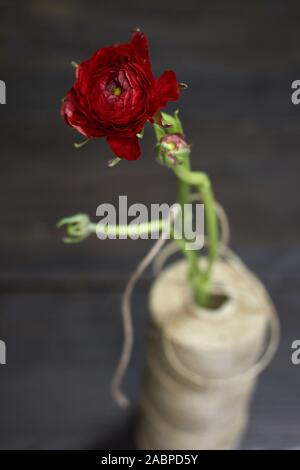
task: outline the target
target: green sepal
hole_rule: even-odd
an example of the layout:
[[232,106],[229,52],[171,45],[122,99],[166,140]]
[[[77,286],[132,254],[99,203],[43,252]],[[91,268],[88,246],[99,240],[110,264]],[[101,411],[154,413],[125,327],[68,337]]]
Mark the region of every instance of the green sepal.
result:
[[186,149],[182,149],[172,152],[172,154],[175,160],[175,162],[173,162],[173,166],[175,164],[182,164],[184,160],[186,160],[190,153],[190,149],[188,148]]
[[144,128],[140,131],[142,132],[137,133],[136,136],[140,139],[142,139],[144,136]]
[[76,149],[82,148],[85,145],[92,139],[88,138],[86,139],[81,142],[75,143],[73,144]]
[[155,152],[158,162],[163,165],[165,164],[163,156],[161,150],[162,146],[161,143],[158,142],[155,146]]
[[[171,150],[167,143],[163,142],[156,144],[155,149],[156,155],[159,162],[160,163],[166,166],[171,168],[175,165],[179,165],[183,163],[185,159],[187,159],[190,153],[190,148],[185,148],[178,150]],[[171,157],[167,154],[171,153],[172,157]]]
[[167,134],[166,129],[157,124],[153,124],[154,129],[157,141],[159,142],[163,137]]
[[183,130],[181,122],[179,118],[179,110],[175,110],[174,115],[172,115],[162,112],[161,115],[162,113],[163,122],[167,124],[169,127],[165,128],[166,132],[166,134],[172,134],[176,133],[179,134],[183,134]]
[[166,126],[164,127],[158,124],[153,124],[154,129],[157,141],[160,142],[166,135],[170,134],[174,134],[174,133],[183,135],[183,128],[181,122],[179,118],[179,110],[175,110],[174,115],[172,115],[162,112],[161,111],[162,123]]
[[176,110],[174,113],[174,117],[176,124],[177,130],[178,128],[178,133],[182,134],[182,135],[184,134],[182,124],[180,119],[179,118],[179,110]]
[[121,160],[121,158],[117,157],[114,158],[108,161],[108,167],[110,167],[111,168],[116,166]]

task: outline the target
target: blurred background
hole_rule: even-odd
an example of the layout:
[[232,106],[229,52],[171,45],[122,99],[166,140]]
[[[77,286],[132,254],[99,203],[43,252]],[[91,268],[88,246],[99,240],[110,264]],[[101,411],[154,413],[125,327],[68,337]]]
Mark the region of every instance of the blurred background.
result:
[[154,139],[150,125],[146,126],[142,157],[136,162],[123,161],[113,169],[106,167],[111,154],[104,140],[94,140],[78,151],[72,145],[81,138],[74,130],[64,125],[59,115],[60,101],[74,81],[74,72],[69,62],[85,60],[100,46],[127,41],[133,28],[139,27],[149,36],[153,69],[156,77],[166,69],[175,69],[179,80],[188,83],[189,89],[182,92],[179,104],[167,110],[180,109],[188,140],[193,145],[192,160],[195,169],[207,171],[211,177],[217,198],[225,207],[231,222],[233,247],[266,284],[281,316],[283,335],[280,348],[273,363],[261,377],[253,404],[250,426],[242,444],[243,448],[286,448],[300,445],[300,367],[291,364],[291,342],[300,338],[300,242],[299,180],[300,108],[291,103],[291,82],[300,78],[300,6],[298,1],[272,0],[227,1],[189,0],[114,1],[52,0],[0,0],[0,77],[7,85],[7,104],[0,106],[1,155],[0,216],[1,221],[0,244],[0,338],[7,344],[7,364],[0,366],[0,449],[128,449],[134,446],[132,435],[142,370],[142,353],[148,315],[147,298],[152,279],[151,271],[145,274],[134,295],[136,339],[134,356],[124,385],[133,403],[129,411],[120,410],[110,396],[109,386],[122,346],[120,298],[128,276],[153,242],[149,241],[101,241],[93,237],[78,245],[64,245],[55,224],[62,217],[84,212],[96,220],[96,207],[103,202],[117,203],[119,195],[128,195],[128,203],[173,202],[176,197],[176,182],[172,173],[155,162],[153,149]]

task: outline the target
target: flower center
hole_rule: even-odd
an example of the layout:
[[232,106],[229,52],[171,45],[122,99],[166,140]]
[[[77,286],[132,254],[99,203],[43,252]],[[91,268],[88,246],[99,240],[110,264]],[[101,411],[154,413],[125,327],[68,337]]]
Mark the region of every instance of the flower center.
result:
[[115,96],[120,96],[122,92],[122,91],[121,87],[117,86],[115,86],[112,90],[112,94]]

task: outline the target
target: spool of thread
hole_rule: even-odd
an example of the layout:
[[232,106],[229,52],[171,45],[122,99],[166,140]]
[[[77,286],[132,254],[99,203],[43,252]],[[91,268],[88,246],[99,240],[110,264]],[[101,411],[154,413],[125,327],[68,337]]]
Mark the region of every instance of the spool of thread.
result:
[[[279,335],[279,326],[275,310],[267,293],[262,284],[234,254],[227,249],[226,254],[216,262],[213,275],[213,289],[216,299],[224,299],[215,310],[207,310],[196,306],[193,301],[192,292],[187,280],[187,266],[184,260],[175,263],[161,273],[153,285],[150,295],[151,324],[146,351],[146,364],[142,394],[140,415],[136,432],[136,440],[138,448],[145,449],[180,450],[185,449],[232,449],[238,446],[248,419],[250,402],[258,375],[269,361],[277,347]],[[271,329],[268,346],[266,347],[268,325]]]

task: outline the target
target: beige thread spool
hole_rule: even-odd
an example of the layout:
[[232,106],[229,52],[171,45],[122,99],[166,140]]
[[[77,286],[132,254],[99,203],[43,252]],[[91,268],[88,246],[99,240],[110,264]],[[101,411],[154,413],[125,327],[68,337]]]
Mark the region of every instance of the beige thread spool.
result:
[[[146,369],[141,404],[141,412],[136,434],[136,441],[139,448],[146,449],[233,449],[238,445],[247,422],[250,402],[258,374],[267,364],[276,350],[279,336],[279,327],[276,314],[271,301],[262,284],[229,249],[224,249],[225,257],[219,259],[215,265],[213,283],[215,291],[227,295],[227,300],[213,312],[198,308],[193,304],[192,293],[187,281],[187,267],[184,260],[173,264],[160,275],[154,284],[150,294],[151,328],[146,355]],[[268,324],[271,328],[270,342],[264,352]]]

